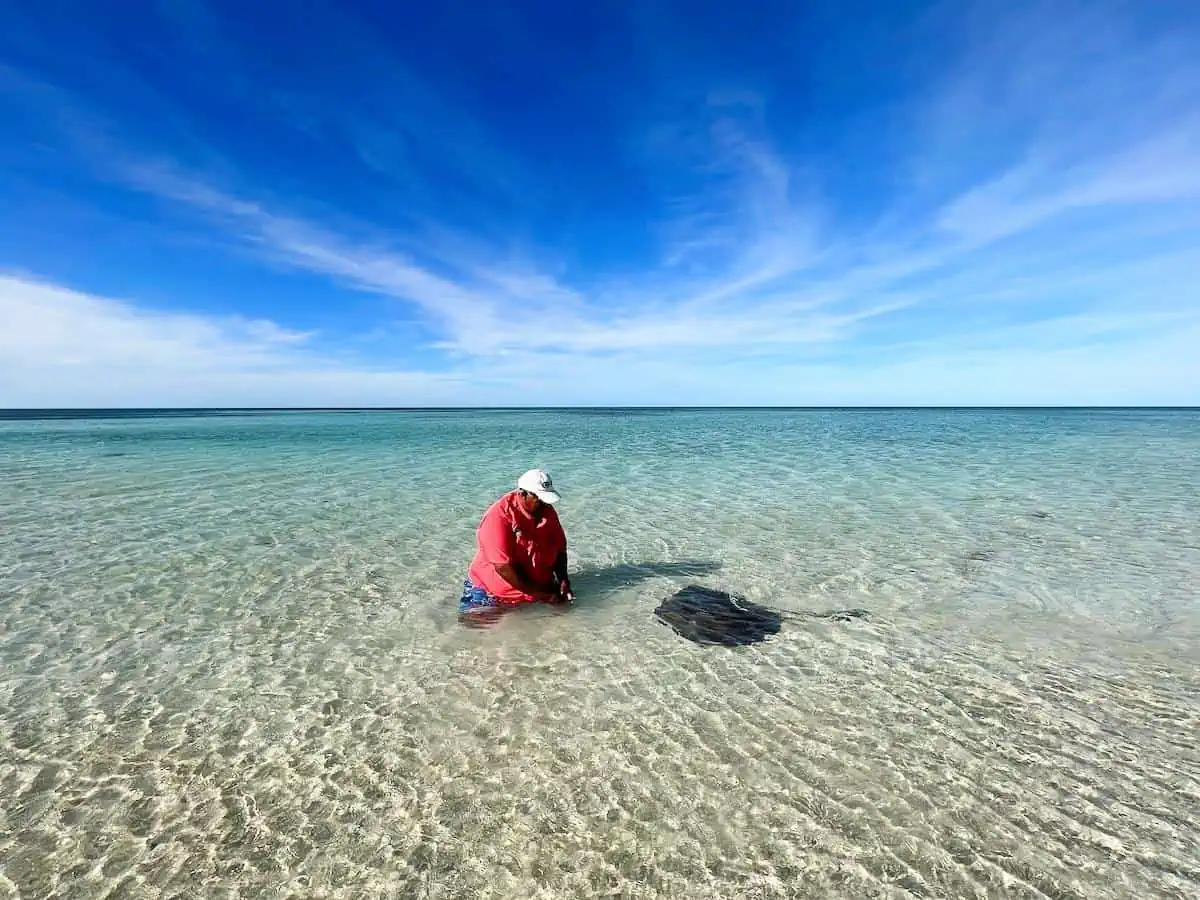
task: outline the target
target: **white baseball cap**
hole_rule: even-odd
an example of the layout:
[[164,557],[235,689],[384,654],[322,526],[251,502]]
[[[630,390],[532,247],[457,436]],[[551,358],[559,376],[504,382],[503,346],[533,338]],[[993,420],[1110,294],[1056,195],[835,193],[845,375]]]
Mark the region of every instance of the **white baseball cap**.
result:
[[517,488],[534,494],[543,502],[552,505],[558,502],[561,498],[560,494],[555,491],[552,480],[544,470],[538,469],[531,469],[522,475],[517,483]]

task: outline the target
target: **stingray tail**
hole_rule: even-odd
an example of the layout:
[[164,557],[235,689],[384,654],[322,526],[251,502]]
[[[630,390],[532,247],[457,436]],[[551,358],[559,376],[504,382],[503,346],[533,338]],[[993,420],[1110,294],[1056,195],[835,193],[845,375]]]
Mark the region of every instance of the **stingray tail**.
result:
[[870,619],[870,614],[868,610],[860,608],[850,608],[821,611],[781,611],[780,615],[786,620],[798,620],[818,618],[840,621],[849,621],[853,619]]

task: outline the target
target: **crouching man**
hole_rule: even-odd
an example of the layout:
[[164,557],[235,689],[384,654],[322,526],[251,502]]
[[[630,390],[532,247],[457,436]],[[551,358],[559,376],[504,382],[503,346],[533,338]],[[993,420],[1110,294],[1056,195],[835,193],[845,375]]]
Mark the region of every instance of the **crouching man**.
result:
[[554,506],[561,498],[547,472],[534,468],[521,476],[515,489],[498,498],[485,512],[477,529],[477,549],[469,569],[459,607],[460,614],[470,614],[535,602],[562,603],[575,600],[567,573],[567,544],[565,534]]

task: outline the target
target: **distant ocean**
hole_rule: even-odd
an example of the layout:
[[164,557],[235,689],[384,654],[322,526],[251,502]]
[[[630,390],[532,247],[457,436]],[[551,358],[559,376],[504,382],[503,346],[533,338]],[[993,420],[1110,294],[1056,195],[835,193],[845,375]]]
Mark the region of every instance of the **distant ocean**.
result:
[[[1200,881],[1200,410],[602,410],[124,411],[0,412],[0,898],[637,898],[1197,898]],[[521,609],[487,630],[460,627],[455,612],[480,513],[528,467],[545,466],[561,491],[578,605]],[[866,608],[864,620],[789,619],[769,642],[735,649],[692,645],[653,618],[658,600],[689,583],[721,588],[784,611]]]

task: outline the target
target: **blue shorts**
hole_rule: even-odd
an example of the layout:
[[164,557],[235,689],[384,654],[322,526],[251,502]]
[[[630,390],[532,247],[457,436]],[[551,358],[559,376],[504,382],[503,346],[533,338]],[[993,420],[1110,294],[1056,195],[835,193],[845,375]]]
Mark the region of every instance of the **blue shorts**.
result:
[[459,601],[459,612],[464,613],[477,609],[494,608],[500,605],[498,599],[488,593],[482,588],[475,585],[469,580],[464,580],[464,589]]

